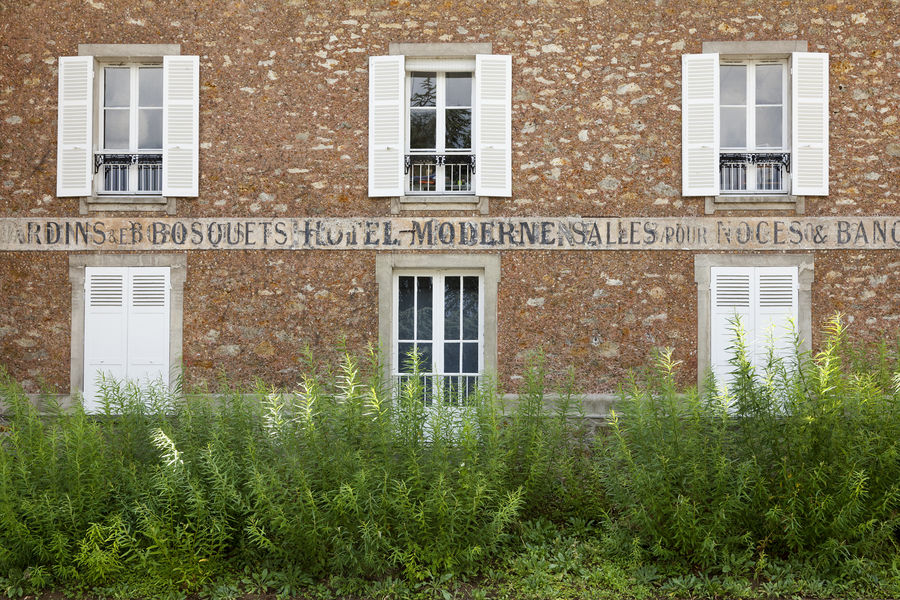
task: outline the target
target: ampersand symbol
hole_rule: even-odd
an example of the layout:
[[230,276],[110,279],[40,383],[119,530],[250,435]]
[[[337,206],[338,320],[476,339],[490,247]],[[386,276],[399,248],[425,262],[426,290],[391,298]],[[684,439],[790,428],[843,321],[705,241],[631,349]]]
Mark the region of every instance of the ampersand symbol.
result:
[[813,241],[817,244],[821,244],[825,242],[827,236],[824,231],[824,226],[820,225],[816,225],[813,236]]

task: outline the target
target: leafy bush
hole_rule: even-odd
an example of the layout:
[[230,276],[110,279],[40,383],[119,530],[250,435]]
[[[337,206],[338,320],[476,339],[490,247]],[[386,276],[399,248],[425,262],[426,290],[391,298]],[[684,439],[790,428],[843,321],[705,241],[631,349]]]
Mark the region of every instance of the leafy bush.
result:
[[[499,552],[527,501],[535,507],[558,491],[560,473],[571,471],[570,447],[574,425],[561,413],[549,436],[537,423],[539,410],[525,403],[507,420],[497,389],[485,384],[463,406],[424,403],[426,378],[416,375],[394,390],[379,378],[380,366],[373,360],[363,365],[347,355],[335,374],[305,377],[292,393],[260,387],[251,395],[227,386],[214,396],[188,394],[178,399],[155,390],[103,381],[104,414],[87,416],[80,408],[67,412],[54,406],[43,416],[4,373],[2,395],[9,408],[9,430],[0,453],[0,574],[50,573],[40,581],[87,589],[145,577],[141,585],[151,593],[166,589],[197,590],[247,565],[293,573],[298,582],[330,575],[365,577],[402,576],[412,583],[450,573],[475,573]],[[529,460],[538,465],[521,478],[518,474]],[[543,395],[535,388],[534,402]]]
[[896,560],[900,494],[900,362],[884,350],[875,360],[863,361],[858,351],[847,351],[844,325],[837,316],[827,325],[827,338],[816,356],[798,351],[791,361],[780,360],[770,352],[766,367],[756,373],[741,342],[734,348],[732,379],[726,391],[711,381],[705,393],[679,393],[674,384],[675,363],[669,350],[658,354],[651,374],[642,385],[633,379],[624,389],[611,422],[612,435],[603,440],[604,480],[617,516],[650,556],[727,573],[761,567],[770,559],[810,560],[824,569],[837,569],[852,559]]

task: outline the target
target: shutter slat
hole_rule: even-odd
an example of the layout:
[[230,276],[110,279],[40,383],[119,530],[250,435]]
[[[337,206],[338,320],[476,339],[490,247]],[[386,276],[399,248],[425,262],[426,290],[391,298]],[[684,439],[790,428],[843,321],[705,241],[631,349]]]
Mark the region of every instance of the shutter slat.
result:
[[828,195],[828,164],[829,160],[828,139],[828,55],[824,53],[812,53],[798,52],[792,54],[792,150],[793,154],[792,167],[793,174],[792,193],[796,195]]
[[81,196],[90,196],[92,192],[92,149],[93,81],[93,56],[81,56],[77,57],[59,57],[58,91],[57,187],[57,197]]
[[718,176],[719,133],[719,55],[714,53],[707,54],[690,54],[682,56],[682,195],[687,196],[714,196],[719,193]]
[[511,97],[511,55],[477,55],[475,74],[475,122],[473,147],[476,153],[475,186],[475,193],[480,196],[511,197]]
[[370,197],[395,197],[404,195],[403,175],[404,161],[404,121],[405,109],[404,105],[405,87],[404,56],[372,56],[369,60],[369,136],[368,193]]
[[199,56],[164,56],[163,61],[163,179],[162,192],[163,196],[194,197],[198,196],[199,168]]

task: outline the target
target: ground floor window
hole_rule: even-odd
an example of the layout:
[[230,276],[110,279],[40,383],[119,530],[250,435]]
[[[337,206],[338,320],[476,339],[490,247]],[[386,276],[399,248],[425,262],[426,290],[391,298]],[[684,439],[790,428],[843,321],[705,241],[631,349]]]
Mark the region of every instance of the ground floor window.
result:
[[184,256],[160,255],[71,255],[70,260],[70,279],[72,283],[72,392],[82,394],[86,411],[93,412],[101,409],[100,376],[140,382],[157,381],[169,387],[175,379],[181,358],[183,288],[185,265]]
[[[483,290],[484,283],[482,274],[476,271],[407,272],[400,270],[394,273],[395,303],[394,336],[392,364],[396,366],[394,375],[401,379],[415,370],[414,359],[418,359],[418,368],[421,374],[426,375],[426,388],[436,388],[444,402],[452,404],[463,402],[477,387],[479,375],[484,371]],[[426,401],[430,403],[433,399],[429,389],[426,393]]]
[[718,383],[727,385],[734,367],[730,362],[736,340],[735,324],[738,319],[745,335],[745,344],[751,363],[759,370],[767,364],[770,348],[776,358],[789,359],[794,355],[794,336],[798,334],[802,348],[808,348],[811,335],[811,284],[813,277],[813,259],[811,255],[696,255],[695,260],[695,276],[698,286],[698,374],[701,384],[707,371],[711,369]]
[[481,376],[496,369],[496,296],[499,277],[499,255],[440,255],[431,257],[424,255],[383,255],[376,258],[376,274],[379,284],[379,315],[382,346],[392,381],[403,384],[414,370],[413,358],[417,359],[427,405],[439,401],[449,405],[462,405],[477,389]]

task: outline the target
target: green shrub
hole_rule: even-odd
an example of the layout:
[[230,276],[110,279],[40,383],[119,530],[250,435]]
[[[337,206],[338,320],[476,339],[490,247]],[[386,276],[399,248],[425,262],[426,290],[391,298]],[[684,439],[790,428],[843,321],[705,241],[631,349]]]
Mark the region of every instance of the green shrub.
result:
[[611,423],[612,433],[601,446],[606,467],[601,474],[616,515],[650,556],[722,572],[745,571],[773,557],[812,561],[824,569],[835,569],[850,559],[890,560],[898,555],[896,533],[900,520],[900,395],[898,359],[883,352],[873,361],[863,361],[859,352],[847,350],[844,327],[839,316],[830,321],[821,351],[814,356],[798,351],[790,362],[778,359],[770,353],[767,366],[757,373],[748,360],[739,327],[728,392],[718,391],[713,381],[705,394],[679,393],[674,382],[675,363],[669,350],[659,354],[645,383],[633,380],[624,388]]

